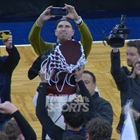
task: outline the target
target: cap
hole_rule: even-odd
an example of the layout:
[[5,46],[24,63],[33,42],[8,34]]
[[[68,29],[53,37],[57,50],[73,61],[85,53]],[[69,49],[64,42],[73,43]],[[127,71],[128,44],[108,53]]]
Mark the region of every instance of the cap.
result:
[[56,28],[58,24],[58,23],[62,21],[66,21],[70,23],[73,29],[74,29],[74,25],[72,20],[70,18],[66,18],[64,17],[56,21]]

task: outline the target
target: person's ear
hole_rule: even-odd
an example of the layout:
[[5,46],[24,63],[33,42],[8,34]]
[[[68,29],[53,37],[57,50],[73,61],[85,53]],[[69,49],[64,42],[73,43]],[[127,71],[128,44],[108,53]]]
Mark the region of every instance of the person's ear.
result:
[[74,36],[75,32],[75,30],[73,30],[73,35],[71,36]]
[[93,83],[94,89],[96,86],[96,82]]
[[57,36],[57,34],[56,29],[54,30],[55,36]]

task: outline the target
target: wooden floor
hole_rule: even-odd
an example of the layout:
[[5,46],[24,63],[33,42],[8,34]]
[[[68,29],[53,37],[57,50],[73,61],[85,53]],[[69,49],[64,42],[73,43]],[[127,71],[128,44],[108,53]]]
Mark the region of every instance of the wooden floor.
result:
[[[21,112],[30,123],[36,132],[38,139],[36,140],[41,140],[41,126],[37,119],[36,115],[35,114],[35,109],[32,102],[32,99],[34,95],[39,82],[39,78],[38,77],[33,80],[30,81],[27,76],[28,69],[29,69],[33,62],[37,57],[37,56],[31,46],[24,46],[22,47],[17,47],[20,53],[21,58],[20,61],[13,74],[12,81],[12,95],[11,93],[13,103],[18,107]],[[119,93],[116,88],[116,86],[111,76],[110,71],[110,53],[111,49],[109,46],[105,46],[101,43],[93,43],[92,49],[90,54],[88,58],[88,62],[85,69],[87,69],[91,71],[96,75],[97,81],[97,86],[100,92],[101,96],[107,100],[113,105],[114,114],[113,131],[112,138],[119,140],[119,135],[117,134],[115,129],[118,122],[118,120],[120,112],[120,104]],[[122,47],[124,48],[121,48],[122,65],[126,65],[125,56],[125,51],[126,47]],[[0,48],[0,55],[8,54],[5,52],[5,48]]]

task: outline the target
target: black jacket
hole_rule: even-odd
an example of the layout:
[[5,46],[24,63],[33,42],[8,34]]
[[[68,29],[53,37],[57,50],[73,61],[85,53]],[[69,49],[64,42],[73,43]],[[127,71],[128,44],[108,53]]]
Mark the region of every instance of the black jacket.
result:
[[40,72],[41,64],[48,56],[51,52],[53,50],[49,50],[47,51],[46,51],[36,58],[36,59],[33,63],[31,67],[29,68],[28,73],[28,78],[31,80],[35,78],[37,75],[38,77],[39,70]]
[[81,92],[80,92],[82,96],[87,97],[89,99],[88,102],[90,104],[90,108],[88,109],[90,109],[89,114],[89,120],[93,118],[99,117],[105,119],[109,121],[112,126],[113,120],[113,110],[111,104],[106,100],[100,97],[96,91],[95,93],[92,97],[90,94],[85,85],[83,81],[79,81],[78,84],[79,87]]
[[[138,77],[134,78],[131,78],[127,76],[127,75],[121,67],[120,62],[121,62],[120,59],[120,52],[116,53],[111,52],[111,73],[118,88],[122,96],[121,98],[123,105],[125,105],[127,100],[133,99],[133,103],[132,107],[139,112],[140,112],[140,99],[139,101],[140,97],[140,79]],[[140,119],[139,121],[135,121],[136,126],[139,137],[140,137]]]
[[[76,132],[69,130],[64,131],[66,130],[64,130],[60,127],[56,125],[48,115],[48,113],[45,106],[46,100],[46,90],[47,84],[45,83],[40,83],[39,87],[38,88],[39,95],[38,96],[36,110],[36,114],[42,126],[45,133],[49,135],[49,137],[53,140],[64,140],[66,136],[71,135],[71,133],[75,135],[80,135],[81,133],[81,130],[77,132]],[[85,135],[85,131],[81,134],[83,135]],[[45,136],[41,139],[45,140]]]
[[22,133],[25,138],[25,140],[36,140],[37,138],[36,137],[36,133],[35,132],[27,121],[18,110],[17,111],[12,114],[12,115],[18,124],[19,127]]
[[[13,71],[18,64],[19,60],[20,60],[20,56],[18,50],[14,46],[10,49],[6,49],[6,51],[7,51],[9,55],[7,56],[1,56],[0,59],[0,99],[2,103],[6,101],[11,101],[11,95],[10,97],[11,87],[11,79]],[[0,114],[0,123],[5,121],[11,118],[11,115],[5,114]]]

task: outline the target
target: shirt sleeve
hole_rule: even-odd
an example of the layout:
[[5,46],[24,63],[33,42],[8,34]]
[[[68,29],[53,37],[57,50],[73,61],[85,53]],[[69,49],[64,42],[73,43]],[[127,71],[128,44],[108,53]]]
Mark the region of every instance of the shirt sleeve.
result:
[[20,56],[18,51],[16,47],[13,45],[14,46],[10,49],[6,49],[6,50],[8,53],[9,54],[6,59],[4,63],[3,69],[7,71],[8,71],[12,72],[18,64],[19,60],[20,60]]
[[33,48],[37,55],[41,55],[44,51],[54,48],[55,43],[53,43],[45,42],[40,35],[41,33],[42,26],[38,26],[37,21],[36,19],[36,21],[33,25],[31,29],[29,34],[28,39],[31,44],[31,45]]
[[12,114],[14,118],[18,124],[21,131],[25,138],[25,140],[36,140],[37,138],[36,139],[36,134],[32,127],[30,125],[27,121],[22,115],[19,111],[16,111],[16,112]]
[[123,91],[123,90],[127,89],[128,79],[127,75],[123,69],[121,68],[120,53],[121,52],[113,53],[113,51],[111,51],[111,74],[119,90]]
[[78,85],[80,89],[80,92],[83,97],[86,97],[90,100],[87,100],[89,104],[89,120],[93,118],[98,117],[103,118],[109,121],[111,125],[113,121],[113,112],[111,104],[107,101],[98,96],[97,98],[93,99],[86,87],[83,81],[82,80],[78,82]]
[[62,135],[64,131],[63,129],[56,125],[54,123],[48,115],[48,112],[46,106],[45,108],[46,98],[46,93],[47,83],[40,83],[39,87],[38,88],[39,95],[38,96],[36,110],[36,114],[46,134],[48,134],[51,139],[60,140],[62,137]]
[[83,46],[85,55],[86,59],[87,58],[91,50],[92,44],[93,39],[90,31],[88,27],[83,20],[82,22],[79,26],[78,24],[78,29],[80,33],[81,37],[81,42]]

